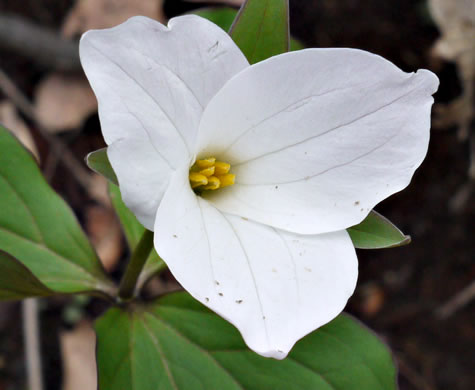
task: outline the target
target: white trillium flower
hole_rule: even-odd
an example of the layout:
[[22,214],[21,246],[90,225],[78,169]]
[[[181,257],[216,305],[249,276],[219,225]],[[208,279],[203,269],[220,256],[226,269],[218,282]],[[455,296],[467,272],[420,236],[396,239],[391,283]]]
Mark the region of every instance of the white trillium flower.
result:
[[195,16],[182,16],[170,20],[167,27],[146,17],[135,17],[114,28],[87,32],[82,38],[80,46],[81,61],[99,102],[99,115],[110,161],[116,173],[124,201],[146,228],[154,231],[154,245],[174,276],[191,295],[236,326],[251,349],[264,356],[283,359],[298,339],[335,318],[342,310],[355,288],[358,270],[355,250],[346,229],[362,221],[378,202],[406,187],[427,153],[432,97],[438,86],[438,77],[426,70],[407,74],[380,56],[353,49],[309,49],[279,55],[251,66],[227,33],[205,19]]

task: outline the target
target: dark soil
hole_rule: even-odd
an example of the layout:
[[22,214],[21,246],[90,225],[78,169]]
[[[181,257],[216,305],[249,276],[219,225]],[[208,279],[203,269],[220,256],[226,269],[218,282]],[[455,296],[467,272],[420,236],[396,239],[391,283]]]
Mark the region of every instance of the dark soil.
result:
[[[402,390],[470,390],[475,388],[474,307],[472,302],[445,320],[437,319],[433,312],[469,284],[475,276],[475,205],[472,198],[462,213],[449,213],[448,203],[452,196],[467,180],[466,174],[469,162],[468,145],[457,141],[455,129],[433,132],[428,156],[407,189],[384,202],[376,209],[413,237],[413,243],[406,247],[377,251],[360,251],[360,281],[356,292],[347,309],[388,341],[400,364],[400,386]],[[406,71],[428,68],[436,72],[441,80],[441,86],[435,102],[448,102],[460,94],[461,89],[454,65],[435,61],[430,56],[430,49],[438,35],[424,1],[408,0],[291,0],[291,27],[293,35],[310,47],[353,47],[368,50],[386,57]],[[0,309],[0,390],[24,388],[24,373],[19,304],[1,304]],[[60,389],[60,363],[58,343],[58,329],[65,326],[61,314],[66,300],[45,302],[42,314],[43,328],[43,348],[48,389]],[[71,4],[72,0],[0,0],[0,13],[11,12],[47,27],[57,29]],[[46,69],[17,53],[0,49],[0,66],[29,97]],[[52,181],[55,187],[82,218],[84,204],[91,201],[61,165]],[[82,132],[76,135],[71,147],[80,159],[89,151],[103,146],[98,121],[96,115],[88,120]],[[165,10],[170,17],[189,7],[178,1],[167,1]],[[47,144],[38,138],[41,154],[47,153]],[[100,310],[94,301],[87,308],[91,314]]]

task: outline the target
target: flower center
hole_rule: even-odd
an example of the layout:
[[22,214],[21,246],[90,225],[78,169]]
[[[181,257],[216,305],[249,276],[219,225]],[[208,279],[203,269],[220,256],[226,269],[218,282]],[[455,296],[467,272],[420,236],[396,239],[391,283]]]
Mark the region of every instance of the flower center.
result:
[[189,177],[190,185],[195,192],[199,193],[203,190],[217,190],[217,189],[233,185],[235,181],[235,175],[230,173],[229,173],[231,166],[225,162],[218,161],[213,157],[203,159],[195,161],[195,164],[190,168]]

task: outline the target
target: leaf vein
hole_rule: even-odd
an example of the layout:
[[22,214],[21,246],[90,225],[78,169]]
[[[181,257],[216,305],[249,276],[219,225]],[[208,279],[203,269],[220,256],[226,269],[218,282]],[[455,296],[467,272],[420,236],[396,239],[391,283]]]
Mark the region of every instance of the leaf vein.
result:
[[211,361],[219,368],[229,375],[236,385],[242,390],[246,390],[240,383],[237,379],[231,372],[221,365],[211,353],[199,345],[192,341],[187,337],[183,334],[176,328],[167,322],[163,319],[157,314],[152,312],[147,312],[152,316],[158,320],[162,324],[166,327],[173,332],[183,340],[192,345],[196,347],[203,353],[210,358]]

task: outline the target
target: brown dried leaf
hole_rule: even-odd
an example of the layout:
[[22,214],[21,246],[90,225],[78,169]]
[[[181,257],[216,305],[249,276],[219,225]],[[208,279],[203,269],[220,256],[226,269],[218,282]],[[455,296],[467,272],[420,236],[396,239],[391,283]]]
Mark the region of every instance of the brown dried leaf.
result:
[[109,28],[119,24],[136,15],[141,15],[156,19],[160,21],[165,21],[165,17],[162,10],[162,0],[76,0],[76,3],[67,16],[63,25],[62,30],[63,35],[67,37],[72,37],[83,33],[88,30],[93,29]]
[[359,308],[363,314],[369,317],[376,315],[382,308],[384,304],[385,300],[385,295],[384,291],[381,286],[374,283],[368,283],[360,288],[359,299],[360,297]]
[[59,73],[52,73],[40,82],[35,92],[35,109],[38,120],[42,123],[45,128],[50,129],[52,133],[79,128],[86,118],[97,110],[97,102],[94,94],[85,77],[81,75],[72,75],[64,74]]
[[36,145],[32,136],[29,128],[19,115],[14,105],[9,101],[5,100],[0,102],[0,123],[10,130],[20,141],[35,157],[39,162],[39,154]]
[[88,191],[88,193],[91,197],[93,199],[103,206],[110,208],[112,206],[109,194],[108,185],[108,180],[103,176],[98,174],[92,173],[90,181]]
[[172,277],[168,278],[158,277],[154,277],[149,280],[145,285],[145,289],[147,294],[152,297],[155,297],[182,290],[181,285]]
[[111,208],[106,208],[102,206],[93,205],[95,206],[89,206],[86,210],[86,229],[93,245],[106,270],[111,271],[116,265],[122,252],[122,231],[120,225],[114,212]]
[[61,350],[63,361],[64,372],[63,379],[63,390],[97,390],[97,374],[95,360],[95,333],[90,323],[86,321],[82,321],[74,330],[62,332],[60,336]]
[[462,141],[469,136],[470,123],[474,116],[474,101],[475,95],[474,91],[475,73],[475,0],[430,0],[429,4],[432,15],[441,33],[441,38],[434,44],[433,51],[435,56],[456,63],[463,88],[463,94],[455,101],[445,106],[439,106],[436,119],[434,123],[436,127],[448,127],[452,125],[457,125],[459,129],[458,136]]
[[433,17],[442,34],[435,47],[437,54],[448,60],[455,60],[461,55],[468,51],[475,51],[475,2],[472,0],[430,0],[429,5]]
[[430,9],[434,19],[441,33],[441,37],[435,44],[433,48],[434,56],[456,63],[463,90],[462,95],[445,105],[441,104],[436,105],[434,109],[435,113],[434,126],[441,128],[448,128],[455,125],[458,129],[457,135],[460,141],[468,140],[470,144],[470,164],[468,171],[469,182],[461,186],[449,202],[449,206],[452,211],[461,212],[469,201],[475,179],[475,134],[471,125],[475,117],[475,0],[429,0]]

